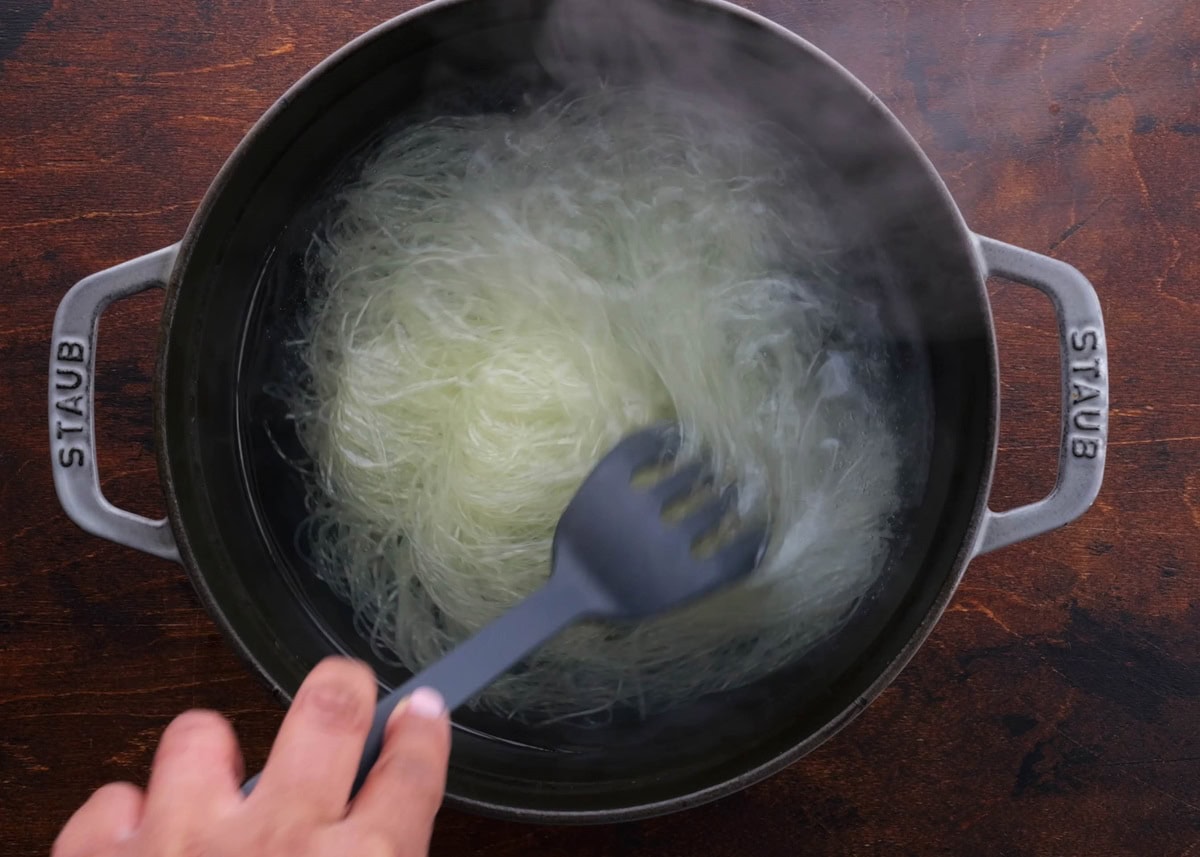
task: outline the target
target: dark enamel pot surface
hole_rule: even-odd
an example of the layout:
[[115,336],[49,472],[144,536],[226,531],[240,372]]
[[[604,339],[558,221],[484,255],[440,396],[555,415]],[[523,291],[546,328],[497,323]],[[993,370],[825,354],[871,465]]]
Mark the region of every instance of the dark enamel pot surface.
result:
[[[897,366],[925,379],[929,450],[913,515],[888,565],[887,585],[833,643],[767,680],[646,721],[631,719],[583,736],[567,729],[519,727],[464,710],[458,716],[447,802],[486,814],[544,822],[608,822],[681,810],[745,787],[792,763],[833,735],[876,697],[923,643],[973,557],[1064,525],[1087,511],[1102,484],[1107,426],[1106,346],[1099,300],[1086,278],[1065,263],[973,234],[916,142],[868,90],[810,43],[751,13],[716,0],[646,0],[624,9],[596,2],[577,12],[573,72],[619,79],[653,58],[653,71],[672,85],[734,99],[798,137],[824,163],[831,191],[850,201],[884,187],[904,204],[870,217],[871,243],[886,264]],[[403,682],[405,672],[380,660],[354,630],[350,610],[305,568],[284,534],[300,512],[293,477],[269,455],[262,425],[280,420],[260,391],[279,361],[278,318],[294,310],[300,289],[294,245],[311,193],[399,113],[439,93],[463,110],[493,109],[501,91],[554,86],[563,70],[547,60],[546,46],[559,6],[543,0],[451,0],[430,4],[378,27],[335,53],[295,85],[256,123],[215,179],[180,243],[91,276],[64,296],[55,321],[48,386],[51,448],[57,495],[73,521],[93,534],[182,563],[209,612],[247,662],[286,700],[322,656],[343,651],[373,663],[385,688]],[[1046,403],[1062,424],[1056,488],[1040,503],[996,513],[987,504],[997,449],[1000,381],[986,279],[994,274],[1041,290],[1054,302],[1061,345],[1062,401]],[[154,408],[160,477],[169,518],[154,522],[115,508],[100,495],[91,406],[98,316],[114,301],[155,286],[167,289],[159,336]]]

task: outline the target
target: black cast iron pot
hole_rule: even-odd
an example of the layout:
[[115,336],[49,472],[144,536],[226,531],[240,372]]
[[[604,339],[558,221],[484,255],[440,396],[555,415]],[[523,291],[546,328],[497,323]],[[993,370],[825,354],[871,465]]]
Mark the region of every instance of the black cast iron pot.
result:
[[[306,570],[286,535],[300,513],[293,477],[269,453],[264,426],[284,424],[261,391],[279,362],[278,319],[295,310],[301,275],[293,246],[306,227],[296,216],[362,145],[404,111],[437,97],[463,111],[502,108],[507,98],[528,88],[553,89],[567,77],[652,78],[741,106],[789,130],[823,166],[829,196],[852,245],[871,248],[875,287],[889,309],[897,371],[926,382],[927,463],[912,483],[916,501],[878,590],[846,630],[789,669],[749,686],[649,720],[618,717],[602,730],[519,726],[465,710],[457,716],[448,803],[492,815],[553,822],[607,822],[681,810],[745,787],[803,756],[844,726],[892,680],[931,631],[972,557],[1064,525],[1088,509],[1102,484],[1107,426],[1106,346],[1098,297],[1081,274],[1066,264],[973,234],[919,147],[874,96],[837,64],[798,37],[749,12],[717,0],[661,0],[616,4],[539,0],[448,0],[431,4],[378,27],[335,53],[288,91],[243,140],[214,181],[181,243],[91,276],[70,290],[57,310],[51,349],[49,415],[54,478],[61,504],[75,522],[91,533],[184,565],[206,607],[232,644],[285,700],[320,657],[341,651],[374,663],[385,687],[403,681],[405,672],[380,660],[354,630],[349,609]],[[985,278],[1000,275],[1043,291],[1056,307],[1062,360],[1061,442],[1056,488],[1041,502],[997,514],[987,504],[997,446],[999,372]],[[154,286],[167,289],[156,369],[155,416],[159,469],[170,516],[155,522],[112,507],[98,489],[92,406],[96,321],[109,303]]]

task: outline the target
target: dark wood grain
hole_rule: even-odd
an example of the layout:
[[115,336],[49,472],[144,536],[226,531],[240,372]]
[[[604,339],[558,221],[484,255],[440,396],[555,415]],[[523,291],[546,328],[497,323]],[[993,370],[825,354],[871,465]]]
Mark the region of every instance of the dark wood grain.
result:
[[[1060,531],[976,561],[942,623],[902,677],[856,723],[811,756],[770,781],[708,808],[645,823],[582,831],[517,826],[444,812],[432,847],[436,855],[792,855],[796,854],[1199,855],[1200,846],[1200,348],[1200,6],[1189,0],[811,0],[754,0],[753,8],[809,38],[847,66],[892,107],[926,150],[978,231],[1070,261],[1095,282],[1104,303],[1111,347],[1112,437],[1106,488],[1088,516]],[[79,277],[177,240],[213,174],[253,120],[299,75],[349,38],[406,7],[405,1],[245,0],[0,0],[0,855],[44,854],[58,827],[94,787],[113,779],[143,780],[158,734],[173,715],[193,705],[217,708],[234,719],[252,765],[260,762],[282,712],[221,640],[178,568],[85,535],[67,521],[53,496],[44,419],[49,327],[59,298]],[[1056,437],[1055,344],[1050,306],[1028,289],[997,282],[992,291],[1003,367],[1003,445],[994,506],[1031,500],[1051,487]],[[98,405],[103,489],[114,502],[150,514],[161,509],[152,450],[149,402],[157,297],[119,304],[102,321]]]

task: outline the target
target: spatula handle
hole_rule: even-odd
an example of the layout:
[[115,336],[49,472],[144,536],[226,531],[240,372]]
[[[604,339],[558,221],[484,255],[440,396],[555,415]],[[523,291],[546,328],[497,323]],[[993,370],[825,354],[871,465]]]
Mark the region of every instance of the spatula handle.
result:
[[[585,599],[571,587],[558,584],[554,579],[430,666],[381,699],[378,703],[351,795],[358,792],[381,752],[387,720],[399,703],[419,687],[431,687],[442,695],[448,709],[452,711],[485,688],[529,653],[550,640],[565,628],[592,613]],[[249,795],[256,785],[260,775],[255,775],[242,786],[243,795]]]

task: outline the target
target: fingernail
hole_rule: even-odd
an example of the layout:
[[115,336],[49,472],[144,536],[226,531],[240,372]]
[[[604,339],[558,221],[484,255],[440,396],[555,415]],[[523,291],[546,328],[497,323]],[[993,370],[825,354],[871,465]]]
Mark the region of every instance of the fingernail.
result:
[[414,691],[409,698],[407,709],[416,716],[428,719],[436,719],[441,717],[445,710],[445,704],[441,695],[432,688],[423,687]]
[[390,729],[401,719],[409,704],[409,698],[405,698],[398,702],[396,706],[392,711],[387,720],[387,728]]

